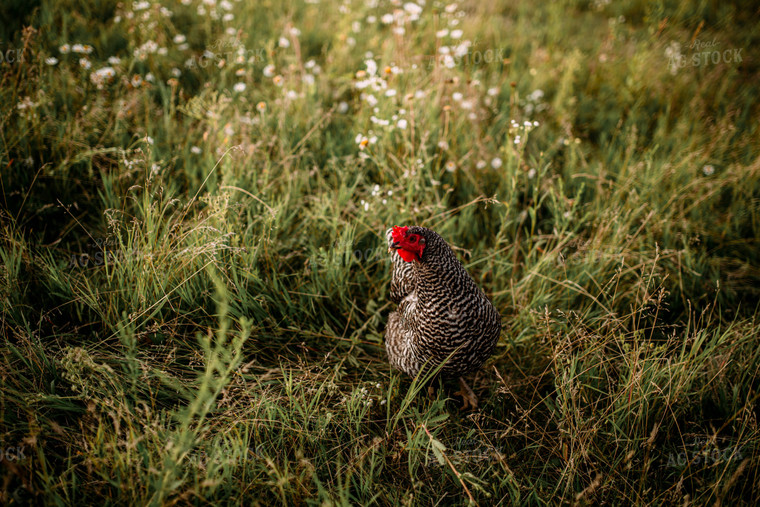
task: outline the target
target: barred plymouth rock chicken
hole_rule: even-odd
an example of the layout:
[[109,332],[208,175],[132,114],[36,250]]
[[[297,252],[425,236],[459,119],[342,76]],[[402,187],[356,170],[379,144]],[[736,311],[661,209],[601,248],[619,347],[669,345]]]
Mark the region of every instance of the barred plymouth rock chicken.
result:
[[500,315],[486,296],[477,286],[443,238],[432,230],[419,226],[401,227],[395,226],[386,233],[393,264],[390,297],[399,307],[390,314],[386,329],[386,349],[391,366],[415,377],[422,369],[424,374],[446,361],[439,373],[445,377],[459,378],[465,405],[477,406],[477,398],[461,377],[478,369],[492,353],[501,331]]

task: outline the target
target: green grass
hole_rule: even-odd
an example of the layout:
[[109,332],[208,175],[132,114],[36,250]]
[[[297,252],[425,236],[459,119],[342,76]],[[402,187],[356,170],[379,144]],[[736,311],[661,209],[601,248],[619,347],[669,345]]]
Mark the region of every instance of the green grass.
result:
[[[753,504],[759,493],[760,187],[758,33],[757,9],[739,2],[541,2],[463,3],[454,10],[432,1],[401,32],[381,19],[398,8],[389,2],[247,3],[166,2],[171,17],[156,4],[68,1],[12,2],[0,12],[35,29],[5,25],[1,50],[25,57],[0,63],[0,292],[2,344],[0,355],[0,498],[3,504],[402,504]],[[462,412],[446,384],[430,399],[423,384],[389,370],[382,335],[389,311],[390,264],[383,237],[387,226],[412,223],[431,227],[447,239],[503,316],[503,332],[494,355],[471,381],[481,403],[477,412]],[[448,61],[430,55],[465,41],[467,54]],[[695,53],[720,50],[721,62],[691,65]],[[59,51],[62,44],[90,44],[91,54]],[[114,77],[99,84],[91,76],[108,65]],[[378,80],[367,81],[368,59],[376,61]],[[716,45],[692,49],[693,40]]]

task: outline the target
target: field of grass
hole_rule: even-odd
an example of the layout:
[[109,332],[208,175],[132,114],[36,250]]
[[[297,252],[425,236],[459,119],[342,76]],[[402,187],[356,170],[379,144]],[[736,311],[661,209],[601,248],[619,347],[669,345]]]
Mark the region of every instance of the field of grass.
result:
[[[753,504],[760,495],[760,148],[760,12],[753,2],[604,1],[407,2],[310,0],[305,2],[12,0],[3,3],[0,33],[0,306],[0,503],[6,505],[323,504],[389,505],[504,504]],[[387,226],[430,226],[446,239],[503,316],[503,329],[495,354],[470,382],[481,401],[478,411],[463,411],[446,383],[430,398],[424,385],[389,369],[382,335],[389,311],[390,260],[383,239]]]

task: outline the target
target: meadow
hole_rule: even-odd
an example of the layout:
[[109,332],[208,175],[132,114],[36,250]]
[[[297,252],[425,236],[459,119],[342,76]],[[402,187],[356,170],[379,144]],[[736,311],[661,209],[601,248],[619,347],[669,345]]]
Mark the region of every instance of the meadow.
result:
[[[760,235],[760,12],[753,2],[609,0],[459,2],[366,0],[238,1],[9,0],[0,7],[0,307],[0,502],[5,505],[269,505],[752,504],[760,495],[759,369]],[[413,224],[431,227],[445,238],[502,315],[502,333],[494,355],[469,382],[481,401],[478,410],[462,410],[448,383],[439,383],[432,398],[423,383],[389,369],[382,334],[389,311],[390,259],[383,235],[388,226]]]

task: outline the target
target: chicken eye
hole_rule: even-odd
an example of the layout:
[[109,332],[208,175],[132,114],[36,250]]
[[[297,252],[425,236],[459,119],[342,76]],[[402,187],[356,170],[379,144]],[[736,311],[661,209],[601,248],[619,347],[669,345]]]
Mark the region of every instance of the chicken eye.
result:
[[411,236],[410,238],[410,242],[413,243],[415,243],[417,240],[417,236]]

